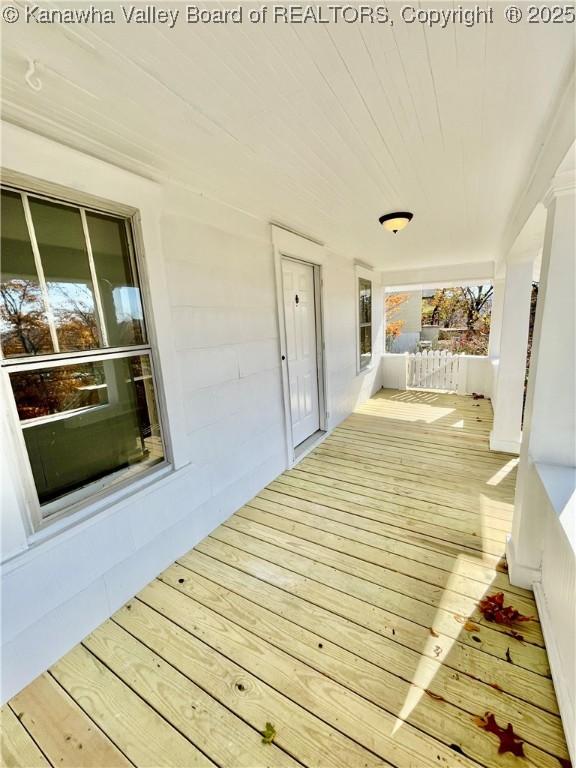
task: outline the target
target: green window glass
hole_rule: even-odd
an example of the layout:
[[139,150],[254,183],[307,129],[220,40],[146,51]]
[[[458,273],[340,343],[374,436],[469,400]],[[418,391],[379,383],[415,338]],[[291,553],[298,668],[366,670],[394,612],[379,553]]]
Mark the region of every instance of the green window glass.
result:
[[149,356],[138,355],[16,373],[10,376],[37,491],[41,503],[45,504],[112,474],[126,477],[133,473],[133,468],[149,467],[161,462],[164,457]]
[[359,303],[359,366],[361,371],[370,365],[372,357],[372,285],[371,281],[360,277],[358,281]]

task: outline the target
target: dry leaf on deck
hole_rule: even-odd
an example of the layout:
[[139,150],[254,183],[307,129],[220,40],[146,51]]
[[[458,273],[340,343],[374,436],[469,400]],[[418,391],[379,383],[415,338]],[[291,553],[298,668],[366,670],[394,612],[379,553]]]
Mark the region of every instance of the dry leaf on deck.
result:
[[453,614],[454,618],[461,624],[462,624],[465,630],[469,632],[473,632],[480,631],[480,626],[465,617],[458,614]]
[[526,622],[534,619],[534,616],[525,616],[512,606],[504,606],[504,593],[500,592],[482,599],[478,604],[479,609],[486,620],[500,624],[510,626],[517,622]]
[[500,741],[500,745],[498,749],[499,754],[510,752],[519,757],[524,757],[523,744],[525,742],[514,733],[513,726],[509,723],[505,729],[498,725],[493,714],[487,711],[483,717],[474,717],[473,720],[477,726],[497,736]]
[[431,698],[437,701],[445,702],[446,701],[444,697],[440,695],[435,693],[428,689],[425,689],[425,693]]

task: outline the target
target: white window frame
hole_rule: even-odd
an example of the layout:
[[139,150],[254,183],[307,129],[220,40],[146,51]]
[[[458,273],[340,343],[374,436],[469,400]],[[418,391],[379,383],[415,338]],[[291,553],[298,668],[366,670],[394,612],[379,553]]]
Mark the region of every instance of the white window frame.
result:
[[[374,276],[371,272],[364,268],[357,266],[355,268],[355,289],[354,296],[356,307],[356,348],[357,374],[363,374],[372,369],[374,364]],[[369,362],[362,366],[361,353],[361,338],[360,336],[361,328],[369,325],[361,323],[360,312],[360,280],[364,280],[370,283],[371,320],[370,325],[371,352]]]
[[[60,353],[52,317],[48,319],[55,352],[51,354],[4,359],[0,350],[1,367],[8,397],[7,418],[17,452],[16,460],[25,496],[24,523],[30,541],[46,530],[59,529],[62,522],[79,522],[146,484],[161,478],[174,469],[175,465],[164,383],[160,370],[148,278],[144,256],[140,212],[135,208],[81,193],[3,169],[1,188],[21,194],[42,294],[46,298],[46,288],[40,256],[31,219],[28,196],[70,206],[80,211],[84,231],[86,236],[86,210],[116,217],[124,221],[127,228],[131,262],[140,292],[147,344]],[[9,379],[9,372],[43,369],[64,364],[78,364],[95,360],[122,358],[137,355],[149,356],[164,453],[164,460],[131,476],[124,470],[109,475],[44,505],[40,504],[24,439],[24,433]],[[91,275],[95,292],[95,303],[98,317],[102,317],[89,237],[86,237]]]

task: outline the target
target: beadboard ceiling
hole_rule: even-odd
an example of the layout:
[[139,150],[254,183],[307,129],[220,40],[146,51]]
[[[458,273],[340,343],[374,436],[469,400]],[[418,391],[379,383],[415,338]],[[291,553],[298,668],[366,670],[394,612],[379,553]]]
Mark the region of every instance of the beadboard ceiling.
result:
[[[168,178],[263,219],[283,223],[327,243],[330,248],[387,270],[497,259],[511,211],[527,180],[574,65],[574,26],[558,24],[508,24],[496,13],[496,23],[488,26],[431,29],[397,22],[392,26],[351,24],[259,25],[178,25],[172,30],[160,26],[3,24],[3,95],[5,119],[152,178]],[[396,209],[415,211],[414,222],[395,237],[378,226],[378,215]],[[24,82],[28,58],[38,61],[42,89],[37,93]]]

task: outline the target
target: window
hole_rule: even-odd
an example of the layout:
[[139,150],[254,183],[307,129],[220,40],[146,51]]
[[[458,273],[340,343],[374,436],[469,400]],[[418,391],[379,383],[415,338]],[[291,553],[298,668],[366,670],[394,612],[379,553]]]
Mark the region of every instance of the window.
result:
[[8,374],[43,520],[104,488],[133,477],[166,460],[156,397],[152,361],[135,261],[130,221],[116,216],[6,188],[1,189],[1,238],[0,327],[2,366]]
[[370,365],[372,357],[372,285],[371,281],[364,278],[358,278],[359,314],[359,368],[361,372]]

